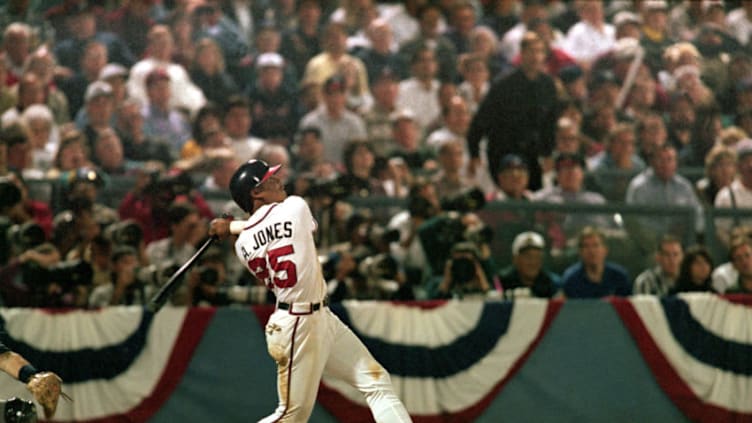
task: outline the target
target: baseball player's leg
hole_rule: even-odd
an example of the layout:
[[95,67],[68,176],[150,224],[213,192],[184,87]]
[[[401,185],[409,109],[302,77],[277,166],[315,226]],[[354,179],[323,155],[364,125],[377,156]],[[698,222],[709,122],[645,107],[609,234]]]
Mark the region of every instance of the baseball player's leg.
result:
[[331,330],[334,334],[331,350],[324,371],[328,375],[344,380],[363,393],[377,423],[383,423],[412,422],[404,406],[394,392],[388,372],[376,361],[368,350],[349,328],[345,325],[330,311],[325,310],[330,319]]
[[273,314],[266,326],[266,339],[269,353],[277,364],[277,384],[279,403],[274,413],[259,422],[306,422],[313,410],[321,376],[324,367],[327,347],[324,342],[325,338],[321,319],[314,315],[306,316],[293,316],[281,311]]

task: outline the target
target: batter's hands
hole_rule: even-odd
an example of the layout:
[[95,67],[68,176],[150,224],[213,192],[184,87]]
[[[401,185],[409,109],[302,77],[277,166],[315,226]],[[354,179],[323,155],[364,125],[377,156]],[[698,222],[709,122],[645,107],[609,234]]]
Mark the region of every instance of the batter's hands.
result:
[[29,391],[33,394],[35,399],[43,408],[46,419],[50,419],[54,416],[61,393],[67,400],[68,398],[61,390],[62,381],[59,376],[52,372],[41,372],[32,376],[26,386]]
[[223,218],[215,218],[210,222],[209,235],[214,236],[220,239],[223,239],[230,235],[230,224],[231,220]]

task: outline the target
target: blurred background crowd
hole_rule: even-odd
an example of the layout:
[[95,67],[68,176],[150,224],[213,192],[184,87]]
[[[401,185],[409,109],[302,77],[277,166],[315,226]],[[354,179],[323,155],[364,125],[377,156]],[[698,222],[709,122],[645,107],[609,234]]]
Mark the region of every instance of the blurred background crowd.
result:
[[[227,191],[230,176],[240,163],[253,158],[284,165],[280,174],[289,193],[306,197],[320,225],[316,237],[331,299],[388,299],[572,297],[643,294],[666,295],[687,291],[752,293],[752,249],[744,211],[752,207],[752,1],[574,0],[190,0],[0,0],[0,301],[7,307],[99,307],[118,304],[141,304],[187,260],[206,237],[208,219],[225,213],[244,218]],[[171,302],[182,305],[274,302],[234,257],[230,243],[210,248]]]

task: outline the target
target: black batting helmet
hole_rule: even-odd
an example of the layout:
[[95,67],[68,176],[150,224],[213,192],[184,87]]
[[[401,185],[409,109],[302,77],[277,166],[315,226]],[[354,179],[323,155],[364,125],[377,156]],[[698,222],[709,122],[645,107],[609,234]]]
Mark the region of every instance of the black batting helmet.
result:
[[278,171],[281,165],[270,166],[265,162],[261,160],[252,159],[240,166],[235,172],[230,180],[229,187],[233,199],[245,212],[251,212],[253,208],[253,204],[250,195],[250,191],[258,186]]

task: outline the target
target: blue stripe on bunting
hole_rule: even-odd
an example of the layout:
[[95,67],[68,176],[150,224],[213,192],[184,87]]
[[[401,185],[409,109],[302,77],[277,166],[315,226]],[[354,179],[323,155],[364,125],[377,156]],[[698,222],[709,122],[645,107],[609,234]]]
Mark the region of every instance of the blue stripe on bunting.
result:
[[388,343],[378,338],[366,336],[356,331],[352,324],[346,309],[342,306],[334,305],[331,309],[363,342],[385,368],[394,376],[413,377],[430,377],[435,378],[448,377],[470,368],[487,355],[496,345],[500,337],[507,332],[514,302],[490,302],[485,304],[480,318],[476,327],[450,344],[433,348],[429,347],[399,345]]
[[19,353],[33,363],[38,369],[55,371],[67,383],[74,383],[97,379],[113,379],[129,368],[145,347],[148,333],[153,320],[154,314],[145,310],[142,314],[142,319],[134,333],[118,344],[95,349],[91,348],[61,352],[41,350],[30,345],[12,338],[4,331],[5,323],[4,319],[0,315],[0,327],[3,328],[2,341],[12,350]]
[[661,299],[662,306],[672,333],[679,344],[691,355],[696,359],[710,366],[746,376],[752,376],[752,363],[749,359],[752,355],[752,345],[724,339],[708,331],[692,316],[688,304],[681,299],[669,297]]

